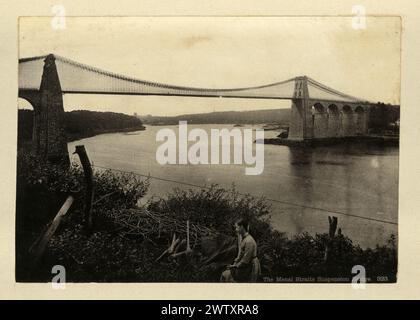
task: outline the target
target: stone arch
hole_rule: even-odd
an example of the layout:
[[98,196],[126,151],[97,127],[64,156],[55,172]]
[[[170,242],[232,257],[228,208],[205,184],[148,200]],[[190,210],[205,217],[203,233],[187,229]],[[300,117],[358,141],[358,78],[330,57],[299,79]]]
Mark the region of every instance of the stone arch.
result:
[[313,104],[311,108],[312,116],[313,138],[323,138],[327,137],[328,117],[328,113],[327,115],[326,108],[320,103],[318,102]]
[[31,90],[19,90],[18,95],[18,97],[25,100],[30,103],[34,110],[38,109],[40,104],[40,96],[39,91]]
[[357,106],[355,109],[355,118],[356,116],[355,123],[355,127],[356,135],[364,135],[366,132],[366,113],[364,108],[360,106]]
[[340,135],[341,126],[340,115],[339,109],[336,104],[330,104],[327,108],[328,117],[327,134],[328,137],[339,137]]
[[354,115],[352,107],[348,105],[344,105],[342,108],[342,132],[344,137],[348,137],[356,135],[355,134],[355,130]]

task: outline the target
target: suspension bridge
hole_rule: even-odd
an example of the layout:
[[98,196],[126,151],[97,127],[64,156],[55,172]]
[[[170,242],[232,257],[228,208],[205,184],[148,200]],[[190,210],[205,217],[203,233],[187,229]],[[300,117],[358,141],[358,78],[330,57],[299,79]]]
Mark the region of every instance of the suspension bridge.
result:
[[291,118],[289,132],[289,139],[297,140],[331,138],[338,138],[367,134],[367,121],[370,102],[338,91],[312,79],[306,76],[298,76],[284,81],[251,87],[231,88],[207,88],[180,86],[142,80],[114,73],[81,63],[53,54],[19,59],[19,97],[25,99],[34,107],[34,120],[33,143],[35,152],[44,159],[56,162],[68,162],[68,154],[63,122],[64,111],[62,94],[95,94],[128,95],[183,96],[197,97],[263,99],[288,99],[292,101]]

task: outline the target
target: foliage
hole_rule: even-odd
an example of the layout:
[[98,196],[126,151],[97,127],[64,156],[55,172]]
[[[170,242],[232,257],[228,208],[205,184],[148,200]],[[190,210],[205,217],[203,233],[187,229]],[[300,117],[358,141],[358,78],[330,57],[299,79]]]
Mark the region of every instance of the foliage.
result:
[[[65,112],[64,116],[65,130],[67,136],[69,140],[73,140],[91,136],[102,133],[132,130],[143,130],[144,128],[140,119],[136,117],[120,113],[108,112],[102,112],[82,110]],[[33,125],[33,110],[22,109],[24,110],[18,110],[18,140],[19,144],[32,139]]]
[[[290,239],[280,232],[273,230],[269,223],[269,208],[262,199],[255,199],[251,197],[238,195],[234,189],[227,190],[213,185],[210,189],[181,191],[176,190],[165,198],[155,200],[149,203],[148,210],[159,213],[180,221],[188,219],[195,224],[205,226],[224,236],[234,236],[232,225],[238,217],[247,216],[251,219],[251,232],[256,239],[264,277],[290,276],[313,277],[323,276],[334,277],[351,277],[351,267],[359,264],[365,266],[368,276],[375,280],[378,275],[395,279],[396,271],[396,243],[391,241],[388,245],[364,250],[353,244],[349,238],[341,234],[336,236],[331,243],[330,261],[327,265],[324,261],[325,246],[328,240],[328,234],[311,235],[307,233],[297,235]],[[74,281],[146,281],[162,281],[167,282],[178,281],[199,281],[212,282],[217,281],[222,269],[216,266],[203,264],[200,247],[196,248],[194,255],[187,261],[164,260],[160,262],[155,262],[156,257],[169,245],[171,230],[166,230],[159,238],[156,234],[152,242],[135,235],[128,236],[118,232],[115,224],[113,228],[96,232],[94,237],[86,238],[80,231],[80,227],[68,229],[51,244],[56,257],[71,257],[70,260],[77,261]],[[123,215],[114,214],[114,223],[121,219]]]
[[[57,201],[58,197],[72,192],[76,197],[76,201],[64,222],[49,243],[48,250],[36,275],[30,280],[47,281],[51,276],[51,264],[61,264],[66,266],[68,281],[146,282],[199,281],[211,282],[218,281],[223,265],[204,263],[204,252],[198,241],[190,258],[154,260],[169,246],[173,232],[179,233],[179,227],[174,221],[182,225],[188,218],[192,226],[208,229],[224,238],[235,240],[233,224],[239,217],[247,217],[251,223],[250,232],[257,242],[263,277],[311,276],[350,277],[353,265],[364,265],[368,275],[374,282],[377,276],[386,276],[391,280],[395,280],[397,269],[397,257],[396,240],[393,236],[386,245],[363,249],[341,233],[330,240],[327,234],[299,234],[289,239],[285,234],[273,229],[270,224],[270,207],[263,199],[239,194],[234,187],[229,191],[214,184],[207,189],[198,189],[185,191],[177,189],[164,198],[152,200],[142,209],[138,209],[138,201],[147,191],[148,182],[140,179],[134,175],[103,171],[95,172],[95,198],[94,213],[97,222],[93,234],[85,234],[83,227],[83,172],[75,165],[68,171],[53,167],[43,168],[33,159],[27,157],[18,161],[18,185],[20,197],[26,195],[26,202],[19,203],[18,212],[33,215],[33,203],[43,203],[45,209],[55,201],[59,207],[63,200]],[[135,221],[144,228],[155,227],[159,222],[151,223],[157,218],[161,220],[166,219],[163,230],[153,231],[146,237],[128,231],[134,227],[125,223]],[[330,243],[330,253],[328,263],[324,261],[326,243]],[[142,210],[152,213],[147,223],[140,215]],[[22,229],[17,229],[17,243],[22,243]],[[18,258],[17,271],[23,262]],[[22,274],[18,272],[18,278],[23,279]],[[137,219],[127,220],[131,216]]]
[[166,198],[162,198],[154,201],[149,204],[149,209],[153,211],[165,213],[169,216],[184,221],[189,220],[193,223],[205,226],[223,234],[233,234],[233,226],[235,221],[241,217],[247,218],[257,234],[262,234],[258,228],[260,224],[264,224],[265,228],[270,228],[267,219],[270,212],[270,206],[261,198],[257,199],[249,195],[241,196],[234,188],[227,190],[216,185],[212,185],[207,189],[192,189],[186,190],[174,189],[173,193],[169,194]]
[[391,125],[400,119],[400,107],[392,105],[387,105],[383,103],[378,103],[370,107],[369,114],[369,122],[368,126],[371,133],[380,133],[391,132],[398,133],[399,128]]
[[70,138],[83,136],[84,137],[91,136],[100,133],[106,132],[121,131],[125,129],[136,129],[138,130],[143,129],[142,123],[140,119],[134,116],[130,116],[125,114],[112,112],[102,112],[82,110],[78,110],[65,113],[65,129],[67,134]]
[[[70,168],[64,168],[60,166],[51,164],[46,165],[40,162],[37,157],[20,151],[18,155],[17,170],[16,232],[17,240],[17,277],[24,277],[20,272],[25,272],[23,267],[26,262],[28,250],[37,237],[45,231],[48,224],[54,217],[68,195],[73,195],[75,200],[60,228],[63,229],[70,228],[70,230],[83,223],[83,216],[85,185],[83,171],[80,166],[74,163]],[[148,181],[140,178],[134,174],[116,173],[107,170],[94,172],[94,198],[93,215],[97,217],[96,227],[106,228],[110,223],[107,219],[107,215],[103,215],[109,210],[117,208],[121,210],[135,206],[138,200],[146,193],[148,186]]]

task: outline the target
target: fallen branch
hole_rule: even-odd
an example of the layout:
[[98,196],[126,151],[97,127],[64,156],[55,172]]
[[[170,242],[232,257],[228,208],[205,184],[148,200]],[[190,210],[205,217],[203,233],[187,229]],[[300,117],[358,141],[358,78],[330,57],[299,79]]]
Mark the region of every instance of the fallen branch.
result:
[[39,237],[36,242],[31,248],[29,253],[32,257],[32,262],[34,268],[42,256],[49,241],[54,234],[58,227],[62,219],[65,215],[71,206],[74,200],[73,196],[69,195],[66,200],[51,223],[46,232]]

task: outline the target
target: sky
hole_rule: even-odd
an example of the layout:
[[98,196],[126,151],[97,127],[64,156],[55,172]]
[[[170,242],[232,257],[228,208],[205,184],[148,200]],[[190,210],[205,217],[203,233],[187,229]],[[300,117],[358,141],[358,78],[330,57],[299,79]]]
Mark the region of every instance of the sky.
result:
[[[79,62],[117,73],[145,80],[184,86],[216,88],[229,88],[255,86],[281,81],[301,75],[306,75],[324,84],[342,92],[371,101],[400,104],[400,49],[401,23],[398,17],[367,17],[365,29],[353,29],[351,17],[65,17],[65,29],[53,29],[54,17],[20,17],[19,22],[19,54],[20,58],[54,53]],[[84,95],[67,94],[63,96],[65,111],[80,109],[156,115],[171,115],[217,111],[286,108],[290,107],[290,100],[196,98],[190,97]],[[25,107],[29,103],[19,98],[19,107]]]

